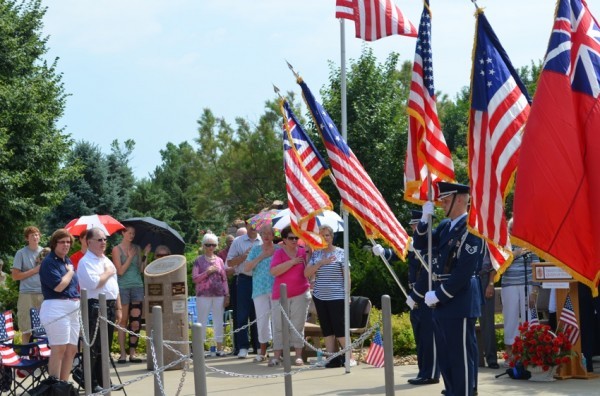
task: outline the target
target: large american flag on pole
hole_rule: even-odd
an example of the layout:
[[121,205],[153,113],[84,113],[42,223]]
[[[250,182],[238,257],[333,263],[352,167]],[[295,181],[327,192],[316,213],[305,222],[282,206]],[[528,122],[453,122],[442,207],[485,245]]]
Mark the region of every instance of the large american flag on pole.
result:
[[409,115],[409,121],[407,151],[404,174],[405,182],[405,200],[415,203],[421,204],[428,200],[428,178],[432,183],[433,193],[432,200],[437,196],[436,188],[438,180],[451,181],[455,180],[454,170],[452,158],[441,129],[437,112],[433,73],[431,39],[431,14],[428,0],[426,0],[421,17],[418,34],[407,110]]
[[316,148],[314,144],[301,125],[292,110],[287,100],[283,99],[280,103],[280,107],[285,123],[284,127],[288,133],[288,136],[294,144],[291,148],[294,148],[299,156],[304,167],[315,181],[318,183],[326,176],[330,174],[329,167]]
[[562,310],[561,311],[559,319],[559,324],[558,328],[560,329],[562,324],[562,329],[571,343],[571,344],[575,344],[579,337],[580,331],[577,319],[571,299],[568,293]]
[[325,145],[335,179],[335,183],[342,200],[342,206],[358,220],[369,238],[381,238],[391,245],[399,257],[404,260],[407,252],[408,235],[391,210],[383,197],[359,161],[338,131],[326,110],[315,99],[308,87],[300,77],[297,81],[301,87],[304,98],[317,126]]
[[327,195],[321,189],[305,168],[297,152],[290,143],[289,131],[284,130],[283,135],[284,161],[285,169],[286,187],[288,199],[288,206],[290,210],[290,217],[291,227],[294,233],[305,241],[312,249],[320,249],[326,246],[319,233],[319,229],[315,216],[325,209],[332,209],[332,204]]
[[336,17],[355,21],[355,36],[366,41],[374,41],[378,39],[392,35],[401,35],[415,37],[417,36],[417,31],[413,24],[409,21],[399,8],[395,5],[393,0],[336,0]]
[[471,188],[471,203],[468,220],[468,227],[487,241],[493,264],[499,275],[511,261],[511,247],[504,210],[505,198],[512,187],[514,174],[516,170],[524,126],[530,111],[530,101],[527,91],[495,34],[482,9],[478,9],[476,33],[473,57],[471,92],[471,106],[468,137],[469,173]]

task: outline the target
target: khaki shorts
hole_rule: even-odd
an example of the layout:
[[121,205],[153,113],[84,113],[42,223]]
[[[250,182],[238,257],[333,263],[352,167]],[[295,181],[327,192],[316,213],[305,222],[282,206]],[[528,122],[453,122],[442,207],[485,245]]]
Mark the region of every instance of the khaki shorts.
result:
[[43,299],[43,295],[40,293],[20,293],[18,298],[17,307],[17,317],[19,329],[21,332],[26,330],[30,330],[31,328],[30,308],[36,308],[40,310]]

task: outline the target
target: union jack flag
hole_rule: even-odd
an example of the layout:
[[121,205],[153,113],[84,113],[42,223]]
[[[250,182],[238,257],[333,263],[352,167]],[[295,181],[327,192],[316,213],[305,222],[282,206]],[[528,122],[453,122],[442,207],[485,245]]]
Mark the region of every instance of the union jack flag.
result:
[[374,41],[378,39],[392,35],[400,35],[416,37],[417,33],[416,29],[413,24],[409,21],[398,7],[394,4],[393,0],[336,0],[336,18],[341,18],[355,21],[355,36],[366,41]]
[[575,344],[579,337],[580,330],[570,295],[568,293],[562,310],[561,311],[559,319],[559,327],[561,323],[563,331],[567,336],[571,344]]
[[404,173],[405,189],[405,200],[415,203],[421,204],[430,199],[428,195],[428,179],[431,180],[433,191],[432,200],[437,196],[437,181],[443,180],[453,182],[455,178],[452,158],[441,129],[437,111],[432,62],[431,35],[431,15],[429,7],[429,0],[426,0],[421,17],[417,40],[410,91],[407,110],[409,115],[408,139]]
[[521,143],[521,135],[530,110],[528,93],[483,12],[480,8],[477,14],[476,40],[473,60],[471,90],[472,94],[468,137],[469,171],[471,190],[471,203],[467,225],[477,234],[485,238],[488,243],[493,265],[497,270],[509,263],[511,247],[504,210],[505,199],[512,187],[514,174],[516,170]]
[[301,87],[305,101],[314,119],[325,145],[335,179],[335,183],[342,200],[342,206],[358,220],[369,238],[382,238],[392,246],[398,256],[405,260],[407,250],[408,234],[396,218],[383,197],[372,181],[370,177],[338,131],[326,110],[315,99],[308,87],[300,77],[297,81]]
[[365,361],[366,363],[379,368],[384,366],[384,358],[385,358],[382,338],[379,330],[376,331],[373,341],[370,346]]
[[556,14],[542,72],[539,79],[531,113],[527,122],[518,167],[518,173],[513,206],[515,219],[511,237],[514,243],[530,247],[546,259],[562,267],[576,279],[590,287],[596,294],[600,273],[600,231],[597,226],[600,222],[600,211],[596,209],[600,198],[600,173],[597,168],[600,155],[600,119],[598,110],[600,103],[600,27],[583,0],[561,0],[557,3]]
[[318,183],[326,176],[330,174],[329,167],[316,148],[314,144],[297,119],[290,106],[287,100],[283,99],[280,103],[280,108],[284,118],[285,128],[291,140],[294,144],[294,148],[302,163],[305,168],[314,180]]
[[326,246],[319,233],[319,227],[314,217],[324,209],[332,209],[332,204],[327,195],[321,189],[305,168],[296,151],[292,149],[287,131],[284,131],[283,136],[284,159],[286,183],[286,187],[288,199],[288,206],[290,210],[290,217],[291,227],[294,233],[305,241],[308,245],[314,249],[320,249]]

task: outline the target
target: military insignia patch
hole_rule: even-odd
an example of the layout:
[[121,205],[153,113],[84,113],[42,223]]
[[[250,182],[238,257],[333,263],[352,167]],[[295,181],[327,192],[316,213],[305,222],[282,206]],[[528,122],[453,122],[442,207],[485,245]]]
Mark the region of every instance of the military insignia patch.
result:
[[465,244],[465,249],[467,252],[467,253],[471,255],[477,253],[478,249],[478,247],[476,246],[472,246],[468,244]]

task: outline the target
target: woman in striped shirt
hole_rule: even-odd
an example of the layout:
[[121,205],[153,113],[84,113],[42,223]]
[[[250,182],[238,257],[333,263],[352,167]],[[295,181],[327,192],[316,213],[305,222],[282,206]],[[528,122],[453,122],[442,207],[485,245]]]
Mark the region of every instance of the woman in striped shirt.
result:
[[[344,250],[333,245],[333,229],[326,225],[320,228],[320,233],[327,246],[323,249],[314,252],[304,273],[307,278],[315,277],[313,293],[313,299],[322,332],[325,338],[326,350],[331,353],[336,351],[336,338],[343,349],[346,345],[344,322],[344,267],[345,259]],[[354,365],[357,363],[352,359],[350,365]]]

